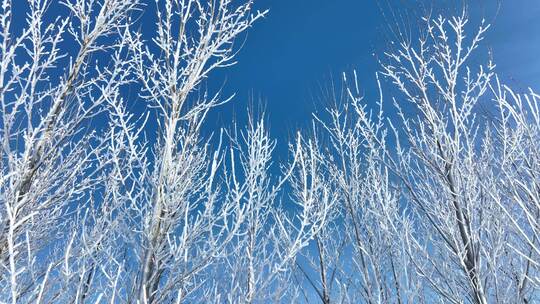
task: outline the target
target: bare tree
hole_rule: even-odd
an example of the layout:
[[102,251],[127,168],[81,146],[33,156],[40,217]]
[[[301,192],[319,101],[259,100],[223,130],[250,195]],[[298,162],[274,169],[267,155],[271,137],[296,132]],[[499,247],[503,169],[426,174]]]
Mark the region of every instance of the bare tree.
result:
[[476,33],[467,41],[465,33],[468,20],[464,14],[448,20],[442,17],[427,21],[427,31],[420,39],[417,48],[403,42],[397,54],[390,55],[391,63],[384,66],[384,72],[394,83],[419,114],[410,118],[404,114],[404,105],[398,107],[402,124],[404,140],[410,148],[397,150],[398,159],[394,168],[395,172],[407,172],[400,175],[410,201],[418,208],[420,217],[424,219],[417,229],[422,232],[415,238],[416,253],[426,259],[416,263],[418,271],[424,274],[437,293],[448,301],[459,302],[465,300],[475,303],[486,303],[491,296],[499,297],[495,281],[504,279],[497,266],[506,258],[492,255],[491,247],[499,248],[504,240],[506,229],[494,229],[499,225],[505,225],[498,220],[498,208],[482,189],[482,179],[490,177],[489,156],[486,145],[482,145],[484,130],[481,125],[482,119],[477,119],[475,113],[477,105],[486,92],[494,73],[492,63],[473,69],[465,65],[489,26],[481,24]]
[[[209,110],[229,100],[220,100],[219,94],[211,96],[201,91],[201,84],[213,69],[230,66],[235,54],[234,39],[265,13],[251,14],[252,1],[237,4],[232,1],[200,1],[196,0],[176,1],[157,1],[157,32],[153,40],[154,46],[150,47],[136,34],[131,37],[134,60],[132,67],[143,87],[142,97],[157,113],[158,124],[157,141],[151,152],[151,157],[144,156],[147,143],[138,141],[132,133],[138,134],[142,131],[123,126],[127,118],[119,118],[117,128],[124,132],[126,153],[135,160],[126,166],[136,165],[134,169],[124,169],[120,166],[115,172],[125,172],[128,182],[117,189],[111,189],[122,202],[111,204],[122,208],[130,244],[127,255],[135,261],[123,260],[129,264],[127,284],[128,302],[147,303],[159,303],[173,300],[182,302],[191,297],[199,297],[200,287],[206,279],[200,275],[222,255],[227,245],[235,236],[244,217],[244,212],[234,200],[220,200],[219,171],[223,161],[221,143],[214,150],[209,139],[202,138],[200,131]],[[122,111],[117,111],[119,117],[123,116]]]
[[492,161],[496,170],[497,184],[487,184],[486,191],[492,199],[498,204],[506,217],[502,216],[502,220],[511,223],[511,234],[506,241],[510,252],[517,255],[519,263],[513,262],[514,269],[510,274],[517,290],[516,299],[526,303],[531,303],[538,300],[539,276],[539,265],[540,258],[538,249],[539,207],[539,165],[538,152],[540,147],[538,139],[540,122],[539,101],[539,96],[531,90],[523,94],[515,93],[510,87],[501,84],[498,78],[491,87],[498,110],[498,116],[493,125],[493,138],[489,143],[492,152],[495,156]]
[[[314,247],[303,252],[304,262],[297,262],[307,303],[317,297],[322,303],[343,302],[450,302],[454,303],[533,302],[538,299],[538,160],[538,95],[532,91],[520,94],[500,83],[495,73],[495,65],[489,57],[486,66],[471,67],[470,63],[489,26],[482,21],[472,36],[465,35],[470,30],[467,15],[452,17],[425,18],[425,31],[420,33],[418,42],[410,40],[411,34],[398,43],[397,48],[385,54],[381,74],[391,81],[392,87],[380,86],[380,101],[373,108],[364,101],[355,77],[351,82],[344,77],[345,93],[340,105],[328,110],[329,122],[319,115],[315,119],[315,134],[324,134],[330,143],[324,147],[324,178],[331,180],[324,187],[337,190],[332,198],[338,207],[329,226],[323,227],[314,239]],[[383,95],[396,93],[392,99],[395,113],[387,113],[388,106],[383,106]]]
[[[532,92],[521,96],[496,81],[494,64],[489,60],[486,66],[470,67],[469,62],[489,27],[482,22],[473,35],[468,37],[468,18],[464,15],[448,18],[425,18],[426,30],[420,33],[418,42],[401,40],[396,50],[386,53],[382,73],[394,85],[389,89],[380,84],[380,102],[378,111],[370,110],[363,100],[355,78],[345,86],[349,96],[344,109],[330,109],[331,124],[317,118],[330,137],[329,166],[340,186],[346,229],[334,233],[349,233],[359,271],[350,275],[350,281],[359,281],[360,299],[365,302],[427,302],[476,303],[530,301],[537,298],[537,244],[535,239],[537,220],[536,140],[538,126],[537,95]],[[400,92],[392,100],[396,114],[384,114],[382,105],[384,92]],[[491,106],[500,117],[496,119],[481,111],[483,104]],[[322,292],[327,288],[321,275]],[[321,297],[322,302],[329,303],[328,297]]]
[[336,207],[331,224],[324,228],[320,234],[315,237],[315,250],[304,252],[308,263],[303,266],[299,262],[299,269],[309,286],[313,287],[322,303],[355,303],[359,302],[374,303],[409,303],[418,302],[422,293],[417,275],[408,271],[411,266],[405,247],[405,240],[413,229],[411,220],[401,204],[401,195],[391,180],[391,174],[386,166],[387,150],[387,130],[384,124],[382,99],[375,108],[370,109],[364,104],[356,78],[350,83],[344,75],[343,92],[330,96],[335,106],[327,110],[327,117],[315,116],[314,133],[327,139],[324,162],[326,178],[332,181],[326,186],[334,191],[332,198]]
[[[226,174],[228,200],[235,201],[243,211],[244,219],[225,259],[225,268],[220,270],[224,273],[216,277],[225,284],[219,284],[223,299],[230,303],[262,303],[270,301],[290,301],[296,294],[291,283],[292,269],[297,253],[306,246],[325,224],[333,206],[325,187],[321,186],[319,167],[323,157],[314,145],[305,146],[299,137],[297,144],[291,146],[292,162],[287,166],[282,168],[284,174],[273,178],[271,174],[272,154],[276,142],[270,138],[264,124],[264,119],[255,120],[252,113],[245,131],[235,130],[229,134],[232,142]],[[279,197],[288,186],[292,187],[290,196],[285,194],[284,202],[280,204]]]
[[[424,18],[425,30],[418,35],[398,35],[397,48],[384,54],[381,73],[376,74],[380,100],[368,105],[355,79],[345,74],[338,104],[313,120],[313,137],[299,134],[289,146],[290,161],[275,162],[276,139],[271,139],[264,120],[250,113],[246,127],[206,135],[203,131],[209,112],[232,99],[204,91],[204,83],[214,70],[234,64],[238,38],[267,12],[254,11],[253,0],[156,0],[156,34],[147,40],[136,29],[135,14],[143,5],[134,0],[67,0],[57,4],[47,0],[27,0],[25,26],[15,26],[12,0],[3,0],[0,9],[0,171],[0,303],[261,303],[272,302],[373,303],[492,303],[535,302],[539,300],[540,217],[540,96],[532,91],[518,93],[498,80],[490,57],[484,67],[470,64],[489,26],[482,21],[470,37],[467,16]],[[145,108],[141,116],[131,112],[125,87],[138,88],[138,104]],[[62,5],[68,13],[51,20],[54,5]],[[393,111],[384,98],[392,96]]]
[[[0,81],[1,127],[0,136],[2,143],[0,150],[2,177],[0,181],[0,197],[2,208],[0,215],[0,255],[2,266],[0,277],[0,291],[4,300],[14,303],[33,300],[41,301],[48,276],[59,268],[58,255],[54,249],[56,242],[66,242],[64,235],[71,228],[67,220],[80,208],[88,193],[99,182],[97,160],[103,148],[103,140],[87,123],[104,109],[104,105],[127,80],[122,70],[121,52],[123,41],[117,34],[129,25],[128,14],[137,6],[137,1],[68,1],[61,3],[69,9],[69,15],[61,16],[51,20],[49,9],[52,1],[40,0],[26,1],[28,15],[23,25],[13,23],[13,1],[5,0],[2,4],[0,14],[1,41],[0,52]],[[96,66],[91,57],[103,53],[103,65]],[[104,38],[110,39],[106,44]]]

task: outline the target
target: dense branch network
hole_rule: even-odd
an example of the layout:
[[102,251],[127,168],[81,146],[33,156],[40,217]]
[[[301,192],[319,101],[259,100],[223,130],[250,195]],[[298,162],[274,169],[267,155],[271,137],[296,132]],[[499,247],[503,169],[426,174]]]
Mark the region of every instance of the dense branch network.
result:
[[[315,115],[310,133],[298,132],[289,145],[289,160],[280,163],[275,156],[276,140],[269,135],[266,114],[250,114],[246,123],[220,129],[210,136],[203,132],[208,113],[232,99],[203,89],[213,71],[234,65],[238,38],[268,13],[256,11],[252,0],[157,0],[153,2],[126,0],[26,0],[23,20],[12,0],[2,0],[0,11],[0,303],[432,303],[532,303],[540,300],[540,96],[532,91],[518,93],[499,81],[492,61],[474,67],[470,63],[490,26],[482,22],[471,34],[467,16],[426,18],[417,42],[407,38],[385,53],[376,77],[380,98],[374,102],[363,98],[356,74],[344,74],[341,90],[333,91],[326,115]],[[146,7],[154,14],[155,28],[150,37],[138,30],[140,16]],[[144,111],[132,111],[134,102]]]

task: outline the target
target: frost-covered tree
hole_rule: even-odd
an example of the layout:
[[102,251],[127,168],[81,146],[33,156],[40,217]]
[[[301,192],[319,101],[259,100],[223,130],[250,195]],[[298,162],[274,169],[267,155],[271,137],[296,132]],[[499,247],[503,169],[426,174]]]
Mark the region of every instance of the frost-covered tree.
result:
[[115,243],[109,243],[109,252],[116,252],[125,272],[120,280],[124,283],[120,292],[126,301],[137,303],[160,303],[170,301],[183,301],[191,297],[197,297],[199,288],[206,279],[201,274],[220,257],[237,232],[244,215],[235,201],[221,200],[219,173],[224,157],[220,146],[213,150],[209,140],[200,135],[201,128],[209,110],[227,101],[220,99],[219,93],[211,96],[201,90],[201,85],[213,69],[230,65],[235,54],[233,43],[237,36],[252,25],[263,13],[251,14],[252,1],[233,3],[233,1],[200,1],[196,0],[178,1],[157,1],[157,31],[150,41],[143,41],[139,34],[132,33],[131,39],[132,69],[142,85],[141,97],[148,106],[157,112],[157,120],[156,143],[151,149],[141,137],[145,123],[135,124],[120,104],[116,108],[113,128],[119,131],[117,138],[122,142],[113,155],[119,160],[111,171],[117,180],[108,190],[111,218],[108,223],[117,222],[122,235],[123,250],[115,250]]
[[[17,3],[19,9],[26,9],[26,16],[14,14],[14,2],[5,0],[0,7],[0,100],[1,111],[0,147],[0,202],[2,206],[0,210],[0,292],[2,300],[13,303],[44,301],[44,289],[59,290],[65,287],[62,279],[72,280],[68,269],[62,269],[63,254],[68,260],[71,253],[63,245],[79,229],[71,221],[82,205],[89,200],[89,194],[99,182],[99,158],[104,147],[105,137],[99,136],[89,122],[103,111],[107,103],[116,98],[119,87],[128,82],[124,69],[123,51],[127,45],[120,34],[129,26],[129,13],[137,6],[137,1],[106,0],[102,1],[71,0],[62,3],[67,10],[53,18],[50,11],[51,1],[35,0]],[[98,65],[93,57],[100,57]],[[50,295],[49,302],[57,297]]]
[[330,222],[314,239],[315,250],[304,250],[303,258],[298,260],[298,269],[301,277],[323,303],[372,303],[391,302],[412,303],[420,301],[423,293],[418,276],[413,272],[408,272],[412,265],[405,249],[406,239],[413,229],[413,224],[405,212],[402,202],[402,194],[395,187],[392,177],[392,172],[386,167],[388,133],[384,121],[383,104],[380,102],[370,110],[360,95],[360,88],[355,80],[349,82],[344,78],[343,91],[331,94],[331,101],[335,106],[328,109],[326,115],[315,116],[314,133],[328,143],[324,148],[325,158],[321,165],[325,167],[325,178],[329,180],[326,186],[328,191],[332,191],[332,199],[336,207]]
[[[252,0],[157,0],[153,2],[126,0],[27,0],[22,7],[9,0],[2,0],[0,14],[0,303],[290,303],[319,301],[323,303],[505,303],[538,301],[540,250],[539,95],[531,91],[519,93],[500,82],[490,57],[486,65],[472,64],[481,58],[476,53],[489,26],[483,22],[472,32],[466,16],[427,18],[417,40],[402,38],[381,58],[381,71],[376,74],[380,98],[374,103],[363,97],[355,75],[345,77],[337,106],[314,118],[312,136],[300,132],[289,145],[289,161],[278,162],[274,154],[277,141],[268,134],[265,117],[250,114],[245,125],[221,126],[210,135],[205,128],[209,113],[232,99],[218,92],[208,92],[204,85],[215,70],[233,66],[240,36],[267,13],[256,11]],[[147,35],[138,31],[141,11],[151,5],[156,30]],[[131,111],[134,103],[143,111]]]
[[[389,165],[400,180],[406,198],[417,211],[416,231],[410,241],[410,249],[416,271],[424,277],[438,296],[447,301],[480,303],[513,301],[521,293],[513,274],[524,268],[525,260],[507,247],[514,233],[502,213],[501,205],[490,197],[497,187],[499,175],[504,171],[494,165],[499,156],[492,148],[493,132],[487,117],[478,112],[482,102],[491,107],[497,107],[498,101],[489,96],[490,86],[494,79],[494,64],[489,60],[486,66],[472,66],[469,60],[489,27],[483,23],[470,35],[466,35],[468,19],[465,14],[447,19],[440,17],[431,20],[427,19],[426,31],[415,46],[403,41],[397,53],[389,55],[389,62],[384,65],[384,74],[390,78],[405,100],[413,107],[414,115],[405,115],[407,105],[403,102],[396,101],[400,123],[395,129],[397,147],[395,151],[394,163]],[[521,217],[516,213],[511,217]]]
[[[121,272],[118,279],[104,273],[95,283],[106,282],[119,291],[108,291],[122,296],[127,302],[154,303],[177,301],[251,303],[268,298],[276,284],[285,284],[281,277],[287,273],[288,265],[324,223],[329,205],[313,206],[313,201],[300,201],[299,223],[289,219],[275,205],[278,192],[291,173],[287,173],[273,186],[269,170],[274,144],[267,134],[263,123],[251,119],[246,131],[222,132],[215,139],[217,146],[200,132],[210,110],[228,101],[217,94],[209,95],[201,86],[212,70],[232,65],[235,52],[234,39],[265,13],[252,13],[252,2],[239,3],[225,1],[170,1],[158,2],[156,37],[152,40],[154,48],[149,48],[139,35],[130,35],[132,59],[130,67],[142,85],[142,99],[157,112],[156,144],[150,149],[148,142],[140,139],[147,121],[137,122],[121,104],[113,104],[111,113],[112,129],[117,131],[112,139],[111,158],[116,160],[112,167],[102,208],[107,214],[97,214],[94,222],[102,222],[120,237],[114,243],[107,237],[107,247],[103,247],[101,255],[114,255],[114,262],[122,266],[110,266]],[[290,170],[294,170],[298,156],[295,152]],[[230,141],[230,149],[224,149],[224,140]]]
[[[489,59],[486,65],[473,66],[471,59],[489,27],[484,21],[471,34],[466,13],[453,17],[424,18],[425,30],[418,35],[418,40],[404,39],[381,60],[383,76],[391,82],[389,86],[380,84],[380,102],[378,108],[366,103],[359,92],[356,76],[351,82],[344,78],[346,94],[345,106],[330,109],[330,122],[316,118],[329,140],[328,166],[333,177],[340,186],[341,217],[345,227],[325,235],[322,244],[338,239],[350,239],[352,251],[333,264],[342,266],[331,272],[346,274],[335,277],[336,282],[326,282],[323,258],[329,255],[323,251],[307,254],[322,262],[313,267],[318,275],[306,275],[320,295],[323,303],[336,301],[373,303],[386,302],[412,303],[421,302],[482,303],[533,302],[538,300],[538,246],[536,241],[538,220],[538,185],[536,152],[538,148],[538,95],[533,92],[518,94],[500,83],[495,74],[495,64]],[[339,286],[343,281],[343,277],[347,278],[349,292],[344,297]],[[393,105],[394,113],[384,106],[383,102]],[[344,271],[351,269],[351,265],[358,267],[358,271]],[[392,103],[385,101],[390,94]]]
[[515,299],[524,302],[531,303],[539,299],[538,293],[540,282],[540,253],[538,249],[538,243],[540,214],[539,161],[538,157],[540,117],[539,106],[540,100],[539,95],[530,90],[524,93],[517,93],[509,87],[501,84],[498,79],[489,87],[493,93],[499,111],[492,126],[493,139],[488,142],[490,149],[495,156],[492,165],[495,169],[496,183],[485,183],[486,193],[500,208],[501,212],[500,216],[502,221],[510,224],[510,235],[505,239],[507,250],[516,257],[516,261],[512,263],[512,272],[508,273],[513,283]]
[[[308,245],[309,241],[316,235],[325,224],[334,205],[320,179],[319,165],[324,158],[315,146],[304,143],[300,136],[291,148],[292,159],[290,163],[282,167],[282,175],[275,177],[271,175],[273,163],[272,153],[277,142],[270,138],[264,124],[264,119],[256,120],[251,115],[246,130],[230,132],[231,147],[226,168],[226,187],[227,199],[235,202],[241,210],[244,218],[221,266],[216,269],[215,283],[218,288],[219,297],[213,296],[215,302],[239,303],[294,302],[297,292],[292,283],[292,271],[297,253]],[[283,193],[289,188],[291,193]]]

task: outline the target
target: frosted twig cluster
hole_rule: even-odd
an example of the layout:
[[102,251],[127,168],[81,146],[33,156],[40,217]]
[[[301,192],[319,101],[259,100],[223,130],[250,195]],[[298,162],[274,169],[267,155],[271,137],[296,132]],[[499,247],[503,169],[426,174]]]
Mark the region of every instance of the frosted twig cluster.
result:
[[[402,40],[381,59],[381,70],[376,76],[380,96],[374,103],[363,97],[356,73],[344,75],[342,89],[332,93],[336,106],[314,117],[310,133],[298,132],[289,145],[289,160],[278,162],[275,149],[278,141],[270,136],[265,114],[250,114],[246,123],[235,123],[231,129],[221,125],[210,136],[205,128],[209,113],[233,98],[204,88],[214,71],[234,65],[242,35],[268,12],[255,10],[253,1],[219,0],[26,0],[22,8],[13,0],[0,0],[0,303],[433,303],[532,303],[540,300],[540,96],[531,90],[520,94],[501,82],[490,59],[485,66],[472,64],[489,25],[482,22],[473,32],[466,16],[427,18],[417,41]],[[139,20],[144,9],[152,14],[155,30],[141,33]]]

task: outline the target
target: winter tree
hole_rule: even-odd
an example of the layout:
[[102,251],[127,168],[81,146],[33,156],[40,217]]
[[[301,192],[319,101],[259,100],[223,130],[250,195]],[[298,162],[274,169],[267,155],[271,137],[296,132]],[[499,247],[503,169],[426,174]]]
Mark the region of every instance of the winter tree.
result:
[[[281,139],[271,137],[267,126],[268,116],[249,113],[247,121],[218,126],[213,132],[207,132],[208,115],[233,98],[205,86],[216,71],[233,65],[244,33],[268,13],[257,11],[252,0],[137,0],[26,0],[21,8],[19,2],[3,0],[0,9],[0,170],[0,303],[432,303],[531,303],[539,301],[540,226],[540,124],[539,95],[533,91],[519,92],[501,82],[491,56],[481,56],[482,42],[490,26],[483,21],[473,26],[466,15],[426,17],[418,35],[399,35],[394,48],[381,55],[380,70],[376,75],[379,99],[364,98],[356,73],[343,75],[343,90],[333,96],[336,106],[314,117],[311,131],[296,131],[289,145],[289,160],[279,161],[275,149]],[[149,36],[141,31],[140,14],[148,7],[156,30]]]
[[[64,252],[66,267],[70,256],[80,255],[62,246],[80,230],[73,221],[80,210],[79,206],[90,200],[91,193],[100,182],[100,169],[98,160],[106,146],[106,138],[97,134],[88,122],[105,110],[107,103],[115,99],[117,90],[129,81],[125,73],[123,56],[126,46],[125,41],[119,34],[129,27],[129,13],[136,8],[137,1],[68,1],[64,3],[65,13],[52,20],[48,13],[50,1],[37,0],[27,1],[27,16],[14,16],[13,1],[3,0],[0,13],[1,43],[0,93],[1,113],[1,161],[0,198],[2,206],[0,217],[0,252],[2,266],[0,272],[0,293],[3,301],[14,303],[44,301],[44,290],[50,290],[48,301],[57,301],[59,292],[74,276],[64,265]],[[25,17],[23,26],[14,23],[14,19]],[[101,64],[95,64],[99,55]]]
[[[345,224],[344,228],[330,230],[329,234],[322,234],[318,252],[307,252],[316,275],[301,270],[323,302],[410,303],[422,302],[479,303],[535,302],[538,297],[538,274],[536,245],[537,205],[536,151],[538,143],[538,95],[533,92],[519,94],[500,83],[495,73],[495,65],[489,58],[485,65],[472,65],[470,60],[479,47],[489,26],[482,21],[473,32],[464,13],[454,17],[424,18],[425,28],[417,41],[403,38],[395,50],[387,52],[381,61],[382,69],[378,76],[390,81],[390,87],[379,83],[380,99],[375,107],[364,100],[355,77],[351,80],[344,77],[345,96],[341,105],[328,110],[330,119],[315,117],[321,133],[329,138],[327,165],[331,177],[339,186],[341,211],[335,226]],[[349,240],[351,253],[338,258],[330,254],[339,239]],[[394,113],[383,112],[385,102],[393,105]],[[329,272],[334,281],[327,281]]]

